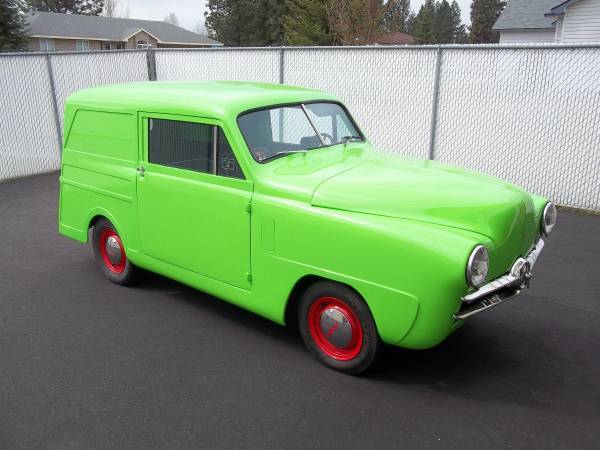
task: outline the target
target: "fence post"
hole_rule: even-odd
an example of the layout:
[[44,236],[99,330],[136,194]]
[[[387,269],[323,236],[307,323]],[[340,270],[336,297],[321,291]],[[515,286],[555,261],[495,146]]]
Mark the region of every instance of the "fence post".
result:
[[54,76],[49,53],[46,53],[45,56],[48,78],[50,86],[53,111],[57,143],[58,143],[59,152],[62,153],[62,133],[56,92]]
[[283,46],[278,50],[280,50],[279,55],[279,82],[280,84],[284,84],[284,48]]
[[430,134],[429,149],[429,159],[433,160],[435,156],[435,146],[437,126],[439,99],[439,87],[442,56],[442,50],[441,45],[437,47],[434,71],[433,97],[432,101],[431,122]]
[[149,81],[156,81],[157,77],[156,68],[156,62],[154,49],[150,46],[146,51],[147,66],[148,78]]

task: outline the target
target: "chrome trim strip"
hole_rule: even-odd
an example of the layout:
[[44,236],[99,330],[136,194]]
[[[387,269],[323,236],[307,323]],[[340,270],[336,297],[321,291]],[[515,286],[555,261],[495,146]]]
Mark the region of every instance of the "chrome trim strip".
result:
[[[521,289],[526,286],[531,275],[531,271],[539,256],[545,244],[541,237],[535,245],[526,258],[518,258],[513,265],[510,272],[492,281],[478,289],[460,298],[462,301],[469,303],[490,295],[502,289],[510,287],[516,289]],[[527,265],[525,272],[523,273],[522,268]],[[516,274],[517,269],[519,269]]]
[[499,305],[504,303],[517,297],[521,292],[521,290],[516,290],[510,294],[503,297],[500,296],[500,294],[495,294],[487,299],[481,300],[481,306],[471,310],[465,312],[459,313],[454,314],[454,319],[459,320],[464,320]]

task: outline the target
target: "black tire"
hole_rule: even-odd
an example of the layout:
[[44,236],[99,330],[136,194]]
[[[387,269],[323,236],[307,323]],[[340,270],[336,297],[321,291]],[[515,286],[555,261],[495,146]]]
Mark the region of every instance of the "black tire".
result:
[[[91,235],[92,237],[92,248],[95,259],[103,274],[112,282],[122,285],[127,285],[131,284],[135,281],[138,274],[138,268],[131,263],[126,255],[124,247],[115,227],[106,218],[101,218],[94,224]],[[114,239],[110,242],[115,242],[119,245],[120,255],[114,253],[115,247],[109,250],[114,252],[109,255],[109,251],[106,248],[107,239],[111,237]],[[118,264],[111,263],[111,257],[118,260]]]
[[[368,306],[362,298],[350,288],[334,282],[320,281],[311,286],[302,294],[298,307],[298,321],[300,332],[307,348],[321,363],[335,370],[350,374],[357,374],[366,370],[377,360],[382,344],[373,318]],[[339,321],[332,320],[332,314],[337,317]],[[331,341],[336,341],[342,345],[337,346]]]

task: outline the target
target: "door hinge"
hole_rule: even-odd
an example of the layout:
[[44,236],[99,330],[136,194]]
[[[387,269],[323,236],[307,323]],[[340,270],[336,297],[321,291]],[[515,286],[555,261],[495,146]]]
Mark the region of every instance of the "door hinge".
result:
[[248,282],[252,283],[252,274],[249,272],[246,273],[246,278]]
[[246,206],[246,211],[250,213],[252,209],[252,205],[250,201],[249,201]]

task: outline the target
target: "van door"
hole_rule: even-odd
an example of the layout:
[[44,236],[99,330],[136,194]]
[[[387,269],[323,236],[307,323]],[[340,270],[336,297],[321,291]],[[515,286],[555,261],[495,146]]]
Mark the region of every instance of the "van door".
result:
[[249,204],[253,190],[253,183],[246,179],[230,146],[226,133],[217,121],[186,117],[142,114],[141,119],[142,153],[137,181],[138,211],[142,252],[151,257],[243,289],[250,290],[250,219]]

